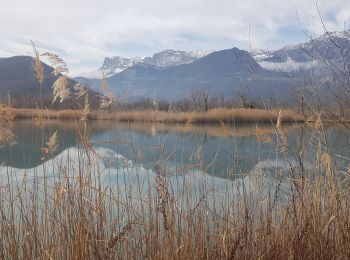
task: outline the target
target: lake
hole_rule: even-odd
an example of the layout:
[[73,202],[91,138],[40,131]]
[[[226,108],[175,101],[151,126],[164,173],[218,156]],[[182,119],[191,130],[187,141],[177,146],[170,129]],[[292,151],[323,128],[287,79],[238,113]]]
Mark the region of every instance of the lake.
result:
[[[260,163],[265,162],[273,163],[285,156],[277,151],[279,140],[274,126],[264,124],[210,125],[195,125],[144,123],[134,123],[103,121],[80,122],[51,120],[47,121],[41,126],[35,121],[31,120],[16,120],[12,129],[15,136],[15,142],[10,145],[3,145],[0,149],[0,164],[4,167],[15,169],[25,169],[36,168],[64,152],[78,146],[80,135],[84,134],[88,139],[91,146],[97,149],[102,148],[121,156],[127,160],[148,169],[152,169],[157,162],[166,161],[169,172],[185,174],[189,170],[199,169],[208,174],[223,178],[234,178],[248,174]],[[318,149],[326,150],[336,156],[334,161],[339,169],[346,171],[350,156],[350,132],[348,128],[341,126],[326,126],[323,131],[319,131],[310,126],[301,124],[283,126],[288,140],[288,158],[292,161],[297,161],[303,149],[303,162],[311,163],[315,161]],[[42,150],[49,138],[57,130],[57,151],[43,159]],[[110,166],[116,163],[110,160]]]

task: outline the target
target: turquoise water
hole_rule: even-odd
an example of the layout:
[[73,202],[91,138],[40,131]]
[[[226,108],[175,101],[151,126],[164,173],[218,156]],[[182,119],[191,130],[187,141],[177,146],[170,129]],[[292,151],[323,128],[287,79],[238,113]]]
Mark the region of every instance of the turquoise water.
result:
[[[69,121],[47,121],[42,128],[34,121],[26,120],[15,121],[12,131],[15,135],[15,143],[11,145],[5,145],[0,148],[0,164],[5,167],[24,169],[35,168],[50,158],[78,145],[81,135],[88,136],[90,146],[98,148],[106,148],[132,161],[142,165],[147,169],[152,169],[157,162],[167,161],[168,168],[177,173],[192,169],[200,169],[211,175],[227,178],[249,173],[259,162],[269,161],[274,162],[283,155],[277,151],[279,141],[273,125],[226,125],[226,129],[219,125],[195,125],[191,126],[144,123],[124,123],[118,122],[96,121],[86,123]],[[288,143],[288,157],[293,161],[299,161],[300,150],[304,150],[302,157],[304,162],[311,162],[315,160],[318,149],[327,151],[333,155],[335,163],[340,170],[347,170],[350,156],[350,132],[348,128],[340,126],[329,126],[321,133],[307,125],[291,125],[285,127]],[[50,137],[57,130],[58,144],[57,152],[44,159],[41,147],[45,147]],[[320,136],[322,140],[320,145]]]
[[[86,123],[69,121],[49,121],[41,128],[32,120],[15,121],[12,130],[15,135],[15,142],[11,145],[2,145],[0,149],[0,187],[9,197],[12,190],[24,192],[26,203],[30,204],[34,193],[44,206],[44,199],[48,193],[51,201],[63,186],[66,198],[76,198],[80,189],[94,197],[101,191],[109,194],[122,204],[115,203],[114,218],[127,219],[136,212],[148,213],[144,208],[145,201],[157,200],[159,183],[166,183],[170,194],[178,206],[184,209],[195,208],[205,197],[205,206],[212,211],[225,213],[225,209],[233,209],[232,205],[241,199],[250,203],[249,207],[252,211],[259,210],[261,206],[266,207],[273,193],[279,206],[285,205],[290,195],[295,193],[294,184],[290,180],[300,178],[301,172],[316,176],[326,174],[325,167],[317,164],[317,155],[327,152],[332,155],[333,163],[337,173],[347,172],[350,162],[350,132],[348,128],[334,125],[325,127],[323,132],[306,125],[293,125],[283,126],[288,144],[285,154],[280,152],[278,137],[273,126],[263,125],[227,125],[223,127],[219,125],[195,125],[191,126],[177,125],[129,123],[95,121]],[[44,155],[41,148],[47,148],[48,139],[57,131],[57,151],[51,154]],[[131,205],[131,209],[127,206],[123,212],[119,210],[120,205]]]

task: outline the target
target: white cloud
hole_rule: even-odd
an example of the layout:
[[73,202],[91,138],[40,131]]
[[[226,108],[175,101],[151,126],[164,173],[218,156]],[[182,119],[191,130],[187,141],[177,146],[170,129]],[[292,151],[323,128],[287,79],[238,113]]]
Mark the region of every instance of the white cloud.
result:
[[[297,11],[301,24],[312,33],[322,34],[322,27],[319,20],[314,0],[248,0],[244,1],[224,0],[137,0],[122,1],[118,0],[64,0],[58,1],[36,0],[0,0],[0,56],[6,56],[30,53],[30,39],[34,40],[40,49],[56,52],[64,58],[74,73],[92,70],[99,67],[104,57],[113,55],[134,56],[150,55],[155,52],[165,49],[221,49],[236,46],[242,48],[249,48],[249,25],[251,30],[250,39],[253,48],[276,48],[288,43],[301,41],[303,36],[298,27]],[[344,21],[349,27],[350,23],[350,5],[347,0],[323,0],[319,5],[327,26],[331,30],[341,30],[344,26]]]

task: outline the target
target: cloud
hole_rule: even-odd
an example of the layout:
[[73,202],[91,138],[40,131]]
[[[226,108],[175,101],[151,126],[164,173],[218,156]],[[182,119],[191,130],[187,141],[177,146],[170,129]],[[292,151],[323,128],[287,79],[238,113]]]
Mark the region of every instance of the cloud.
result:
[[[30,40],[35,41],[39,49],[53,51],[62,56],[70,66],[73,73],[92,70],[100,66],[105,56],[117,55],[128,56],[145,56],[164,49],[222,49],[236,46],[240,48],[247,49],[250,45],[254,48],[277,48],[290,43],[304,40],[303,34],[299,27],[299,23],[310,32],[317,35],[323,33],[314,0],[248,0],[244,1],[224,0],[152,0],[148,1],[140,0],[132,0],[126,1],[114,0],[64,0],[58,1],[36,0],[0,0],[0,56],[6,56],[30,53]],[[347,0],[327,0],[319,3],[319,8],[325,20],[325,23],[330,30],[340,30],[344,28],[344,23],[350,25],[350,5]]]

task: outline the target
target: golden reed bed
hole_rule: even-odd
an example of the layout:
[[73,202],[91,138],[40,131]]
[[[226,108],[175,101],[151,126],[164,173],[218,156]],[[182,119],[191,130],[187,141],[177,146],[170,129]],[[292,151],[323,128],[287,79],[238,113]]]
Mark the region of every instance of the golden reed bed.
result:
[[[216,109],[206,112],[168,112],[148,110],[144,111],[115,111],[111,112],[103,111],[92,111],[87,115],[87,119],[92,120],[104,120],[127,121],[152,122],[167,123],[220,123],[220,121],[227,122],[247,123],[254,122],[263,122],[265,123],[276,122],[279,114],[279,110],[246,109]],[[18,119],[23,118],[35,118],[42,117],[52,119],[79,119],[84,118],[84,111],[78,110],[50,110],[28,109],[13,109],[14,117]],[[284,122],[305,122],[305,117],[291,110],[282,110],[282,117]]]

